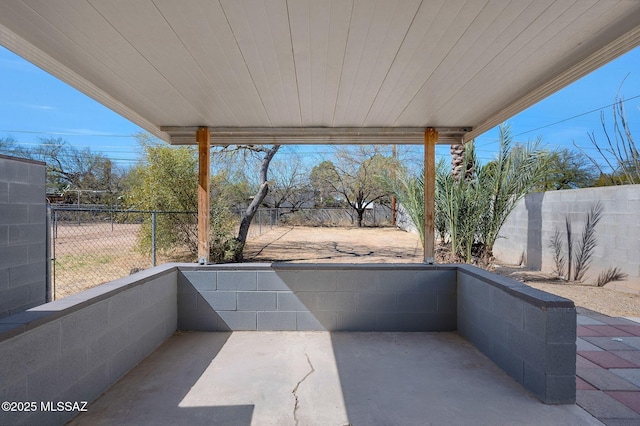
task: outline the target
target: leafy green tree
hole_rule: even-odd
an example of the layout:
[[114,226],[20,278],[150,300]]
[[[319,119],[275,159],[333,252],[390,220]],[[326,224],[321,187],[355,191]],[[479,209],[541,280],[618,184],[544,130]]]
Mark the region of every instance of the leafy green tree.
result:
[[[133,209],[166,212],[170,213],[157,215],[157,225],[156,243],[158,248],[166,251],[179,246],[187,247],[193,255],[197,255],[198,243],[197,218],[198,202],[197,194],[198,162],[196,150],[190,146],[173,147],[158,141],[146,135],[139,135],[138,138],[143,150],[143,157],[140,163],[131,171],[128,183],[129,188],[125,197],[126,206]],[[232,234],[234,222],[229,205],[225,202],[228,189],[223,175],[217,175],[212,178],[211,187],[210,241],[212,261],[230,261],[235,254]],[[151,250],[151,219],[146,219],[140,237],[140,245],[142,249]]]
[[582,188],[591,187],[597,184],[598,174],[597,170],[582,153],[566,148],[551,153],[548,159],[549,163],[547,171],[540,182],[535,186],[535,190],[543,191]]
[[337,182],[336,177],[338,173],[335,166],[331,161],[325,160],[313,167],[309,176],[311,187],[314,192],[316,207],[335,207],[340,205],[340,203],[336,198],[336,193],[335,186]]

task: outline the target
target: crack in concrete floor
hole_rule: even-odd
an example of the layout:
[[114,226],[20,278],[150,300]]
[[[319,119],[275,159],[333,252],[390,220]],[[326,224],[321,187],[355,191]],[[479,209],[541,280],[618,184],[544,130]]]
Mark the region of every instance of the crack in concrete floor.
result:
[[311,369],[300,381],[298,381],[292,392],[295,398],[295,403],[293,413],[294,419],[296,426],[299,424],[299,420],[297,417],[297,412],[299,408],[299,398],[297,394],[299,386],[312,374],[315,372],[315,369],[312,363],[311,363],[309,355],[305,351],[305,355],[307,359],[308,364]]

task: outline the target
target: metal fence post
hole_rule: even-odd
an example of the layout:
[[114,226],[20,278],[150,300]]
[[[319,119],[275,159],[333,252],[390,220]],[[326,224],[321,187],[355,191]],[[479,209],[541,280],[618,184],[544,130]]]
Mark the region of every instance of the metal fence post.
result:
[[156,265],[156,224],[157,226],[156,219],[156,213],[154,210],[152,213],[152,266],[155,267]]
[[46,289],[45,302],[52,302],[52,255],[51,251],[52,247],[52,223],[51,206],[47,205],[46,224],[46,244],[45,255],[47,260],[45,269],[46,279]]
[[261,215],[262,211],[260,210],[258,210],[258,214],[259,230],[259,235],[262,235],[262,224]]

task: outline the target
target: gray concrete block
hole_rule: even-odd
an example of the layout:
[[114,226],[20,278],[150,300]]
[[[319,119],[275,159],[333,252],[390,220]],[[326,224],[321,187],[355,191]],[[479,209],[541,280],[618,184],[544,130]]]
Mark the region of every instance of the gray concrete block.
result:
[[424,292],[405,292],[397,294],[397,310],[403,312],[436,312],[438,309],[438,295],[435,291]]
[[139,363],[143,359],[142,346],[137,340],[125,346],[121,344],[121,349],[110,359],[110,380],[112,383],[118,380]]
[[213,310],[217,311],[221,310],[228,311],[233,311],[237,310],[237,292],[211,291],[203,291],[200,293],[203,298],[198,300],[205,301]]
[[529,363],[525,362],[524,367],[524,386],[543,402],[545,401],[547,388],[546,376],[543,370],[540,370],[530,365]]
[[455,289],[452,291],[448,291],[442,290],[437,292],[437,311],[444,313],[457,313],[457,296]]
[[218,313],[223,325],[227,327],[228,330],[236,331],[251,330],[257,330],[257,313],[248,311],[242,312],[226,311],[222,311]]
[[277,311],[307,311],[309,310],[299,298],[294,293],[290,292],[277,292]]
[[352,311],[348,312],[337,312],[337,322],[336,331],[375,331],[377,328],[377,314],[373,312],[355,312]]
[[29,204],[28,207],[28,220],[27,220],[29,224],[37,224],[42,226],[46,226],[46,206],[43,204]]
[[23,286],[8,288],[0,291],[0,312],[13,312],[17,307],[21,306],[25,306],[29,304],[29,290],[28,286]]
[[558,308],[556,309],[549,309],[546,313],[546,343],[573,343],[576,339],[577,322],[575,308],[565,309]]
[[30,284],[36,282],[40,282],[44,286],[45,284],[46,266],[43,261],[36,263],[32,263],[13,266],[9,267],[9,277],[10,283],[9,287],[17,287]]
[[282,279],[278,276],[276,272],[272,271],[257,271],[257,289],[260,291],[289,291],[290,289]]
[[217,288],[217,275],[215,271],[182,271],[181,273],[184,279],[194,288],[201,291],[215,291]]
[[549,311],[544,311],[537,307],[525,303],[524,310],[524,328],[525,332],[534,336],[539,339],[546,340],[546,313]]
[[420,280],[419,275],[419,271],[413,270],[381,270],[383,271],[378,271],[377,276],[378,290],[385,292],[410,292],[418,290],[418,284]]
[[451,325],[451,318],[445,318],[439,315],[432,313],[400,312],[382,312],[377,314],[377,325],[375,331],[392,332],[434,332],[449,331],[457,328],[454,317]]
[[545,347],[545,366],[544,370],[547,375],[566,376],[575,375],[576,371],[576,343],[565,343],[561,344],[549,343]]
[[356,293],[346,292],[316,292],[317,302],[317,310],[322,311],[356,311]]
[[[178,306],[179,310],[177,317],[177,329],[184,331],[227,331],[231,329],[225,324],[220,322],[220,316],[203,300],[198,303],[201,309],[196,309],[196,304],[185,306]],[[193,297],[202,298],[199,294]]]
[[276,292],[237,292],[237,311],[275,311],[277,307],[276,296]]
[[429,290],[448,291],[455,290],[457,283],[457,271],[454,269],[450,270],[429,270],[417,271],[417,287],[418,291]]
[[90,366],[98,365],[106,362],[120,350],[122,344],[130,343],[132,340],[130,336],[128,324],[124,322],[117,326],[111,327],[103,333],[97,336],[88,343],[86,348],[87,352],[88,364]]
[[546,381],[547,382],[546,389],[546,393],[544,402],[547,404],[574,404],[576,401],[576,384],[575,375],[563,376],[549,376],[548,374]]
[[110,379],[109,368],[109,364],[105,361],[104,363],[90,366],[91,370],[76,382],[61,395],[60,396],[60,400],[65,401],[86,401],[90,402],[94,400],[99,396],[113,383]]
[[263,331],[294,331],[297,329],[296,322],[296,312],[257,312],[257,329]]
[[511,377],[519,383],[524,384],[524,361],[519,357],[512,353],[506,346],[496,343],[494,343],[492,354],[492,360],[504,371]]
[[143,290],[142,286],[137,286],[110,297],[107,301],[108,323],[110,326],[124,323],[143,305]]
[[217,271],[218,290],[227,291],[253,291],[257,290],[257,271]]
[[0,225],[0,247],[4,247],[8,246],[9,236],[9,226],[11,225]]
[[337,329],[337,314],[334,312],[297,312],[296,315],[297,330],[302,331],[332,331]]
[[12,203],[20,204],[43,203],[42,200],[44,193],[37,190],[37,186],[40,182],[35,181],[31,182],[10,182],[8,185],[9,198]]
[[[44,244],[44,237],[46,230],[43,224],[34,224],[24,223],[26,224],[9,225],[9,245],[18,245],[27,244],[35,242],[40,242]],[[43,251],[44,253],[44,246]]]
[[314,292],[294,292],[294,294],[299,301],[303,304],[305,308],[304,310],[314,311],[318,311],[318,293]]
[[337,291],[345,291],[349,292],[362,291],[376,291],[379,280],[378,276],[380,271],[343,270],[339,270],[337,276]]
[[397,311],[396,293],[370,293],[357,293],[357,311],[364,311],[377,312],[388,311]]
[[2,377],[2,383],[13,383],[26,377],[28,373],[38,370],[43,365],[48,365],[51,361],[51,354],[60,353],[61,349],[60,342],[60,326],[59,322],[55,321],[47,324],[0,343],[0,359],[5,360],[12,360],[12,362],[0,362],[0,377]]
[[524,308],[525,302],[498,289],[494,290],[493,311],[496,316],[502,320],[506,321],[520,329],[524,329]]
[[[37,369],[29,373],[27,377],[27,400],[40,401],[46,401],[51,400],[51,397],[58,394],[63,390],[70,386],[71,383],[60,383],[59,380],[58,368],[60,367],[60,355],[56,354],[57,356],[52,358],[49,363],[43,365],[39,365]],[[84,363],[86,369],[86,353]]]
[[139,340],[142,346],[142,351],[143,357],[145,357],[152,353],[155,349],[159,347],[166,339],[170,337],[172,333],[166,333],[165,323],[158,323],[140,338]]
[[[2,385],[0,387],[0,401],[27,401],[27,380],[26,375],[17,380],[17,381],[11,383],[3,381]],[[0,413],[0,420],[2,417],[2,413]],[[0,424],[4,424],[1,421]]]
[[24,265],[28,263],[28,250],[27,246],[22,245],[18,246],[12,246],[0,247],[0,267],[12,267],[20,265]]
[[507,328],[507,348],[517,356],[521,358],[531,367],[539,371],[544,371],[545,367],[545,355],[546,346],[544,341],[514,328],[512,325]]
[[337,272],[330,270],[293,270],[291,271],[277,271],[278,276],[284,281],[288,288],[295,292],[302,291],[333,291],[337,290]]
[[0,211],[2,211],[2,204],[6,204],[9,203],[9,183],[5,181],[0,181]]
[[73,347],[87,344],[89,340],[94,339],[106,331],[108,322],[108,301],[105,300],[75,312],[67,316],[63,317],[60,321],[61,336],[60,341],[61,346],[65,348],[73,348]]
[[22,204],[5,204],[1,206],[0,225],[10,225],[23,224],[28,223],[28,205]]

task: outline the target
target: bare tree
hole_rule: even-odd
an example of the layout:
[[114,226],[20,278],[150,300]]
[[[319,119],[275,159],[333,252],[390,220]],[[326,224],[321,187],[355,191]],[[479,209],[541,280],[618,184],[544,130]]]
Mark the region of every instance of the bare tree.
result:
[[259,175],[260,183],[256,194],[247,208],[242,217],[237,237],[239,245],[236,254],[236,260],[242,260],[242,251],[246,242],[249,228],[255,214],[269,191],[269,186],[268,173],[270,164],[273,158],[280,148],[280,145],[274,145],[270,147],[249,145],[238,148],[262,155],[262,158],[259,171]]
[[599,156],[612,173],[608,173],[604,169],[601,162],[588,154],[581,148],[576,145],[594,165],[600,171],[601,177],[608,177],[610,185],[640,184],[640,152],[634,140],[626,115],[624,99],[620,96],[616,96],[612,109],[613,123],[613,129],[609,130],[606,122],[604,113],[601,113],[601,124],[605,135],[606,143],[598,142],[594,133],[590,133],[589,137]]
[[396,160],[391,157],[383,155],[383,148],[379,146],[370,146],[360,145],[355,147],[336,150],[336,163],[325,163],[322,173],[318,173],[316,177],[342,197],[349,206],[357,213],[357,226],[362,227],[364,214],[367,208],[375,202],[385,200],[391,195],[392,191],[386,178],[390,175]]
[[308,174],[299,155],[295,154],[283,160],[273,160],[271,167],[271,186],[267,204],[271,207],[276,208],[287,207],[293,212],[297,210],[303,205],[313,199],[313,194],[308,182]]

